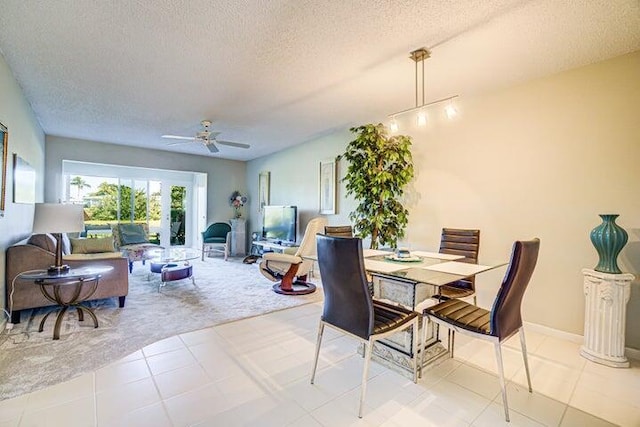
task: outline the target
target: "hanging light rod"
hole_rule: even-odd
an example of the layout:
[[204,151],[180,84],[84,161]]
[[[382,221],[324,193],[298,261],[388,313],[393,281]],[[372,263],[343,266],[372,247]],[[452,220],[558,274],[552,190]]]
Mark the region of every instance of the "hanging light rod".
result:
[[436,104],[452,100],[460,96],[458,95],[454,95],[452,96],[451,96],[434,101],[414,107],[410,108],[390,114],[387,116],[390,118],[403,114],[419,110]]
[[417,122],[418,126],[424,126],[427,122],[427,108],[439,103],[448,102],[445,111],[446,116],[451,120],[457,113],[452,101],[460,95],[455,95],[429,102],[425,102],[425,76],[424,61],[431,57],[431,52],[427,49],[423,47],[410,52],[409,58],[413,60],[415,64],[415,106],[410,108],[393,113],[388,116],[391,120],[390,127],[392,132],[398,131],[398,124],[395,120],[396,116],[412,112],[417,112]]

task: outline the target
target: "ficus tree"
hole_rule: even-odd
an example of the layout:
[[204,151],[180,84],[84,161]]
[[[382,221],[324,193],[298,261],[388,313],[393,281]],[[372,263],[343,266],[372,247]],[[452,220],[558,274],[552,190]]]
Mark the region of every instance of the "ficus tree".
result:
[[375,249],[382,245],[387,245],[396,248],[398,239],[403,238],[408,219],[408,212],[401,202],[405,187],[415,175],[412,156],[410,149],[412,143],[410,136],[400,135],[388,136],[385,127],[381,124],[368,124],[349,129],[357,136],[349,143],[343,156],[348,162],[347,172],[343,180],[346,184],[347,195],[353,195],[359,205],[349,215],[357,234],[362,237],[371,236],[371,248]]

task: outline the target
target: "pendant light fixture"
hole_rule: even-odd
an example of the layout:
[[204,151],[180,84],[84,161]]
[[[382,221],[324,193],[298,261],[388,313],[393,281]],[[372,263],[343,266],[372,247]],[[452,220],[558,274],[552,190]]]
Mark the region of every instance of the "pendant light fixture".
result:
[[[447,102],[444,112],[447,118],[452,119],[457,115],[457,111],[452,101],[459,96],[457,95],[452,96],[427,103],[425,101],[425,80],[424,61],[431,56],[431,52],[425,48],[421,48],[410,52],[410,58],[415,62],[415,107],[403,110],[389,115],[390,121],[389,128],[392,133],[397,132],[399,127],[395,117],[409,113],[416,113],[416,124],[419,126],[425,126],[429,119],[428,112],[433,106]],[[421,78],[419,80],[419,73]]]

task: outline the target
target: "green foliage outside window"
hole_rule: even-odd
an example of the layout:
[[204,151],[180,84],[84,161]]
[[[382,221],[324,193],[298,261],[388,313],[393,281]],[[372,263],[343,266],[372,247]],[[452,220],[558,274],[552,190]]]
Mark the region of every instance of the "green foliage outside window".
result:
[[[120,208],[120,217],[121,221],[127,221],[131,219],[131,186],[120,185],[103,182],[98,186],[97,190],[89,195],[93,198],[99,198],[99,202],[92,204],[84,209],[92,221],[115,221],[118,217],[118,211]],[[133,217],[134,221],[147,222],[147,196],[145,191],[137,188],[134,192],[134,213]],[[161,208],[159,194],[153,193],[149,199],[149,221],[160,220],[160,212]]]

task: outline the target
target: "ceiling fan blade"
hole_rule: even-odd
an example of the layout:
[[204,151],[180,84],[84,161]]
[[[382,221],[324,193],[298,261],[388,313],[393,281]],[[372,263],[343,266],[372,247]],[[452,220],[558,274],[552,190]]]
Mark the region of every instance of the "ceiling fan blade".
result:
[[248,144],[233,142],[220,140],[216,140],[216,142],[222,145],[224,145],[238,148],[242,148],[246,149],[250,148],[250,145]]
[[193,137],[189,137],[173,135],[163,135],[160,137],[169,139],[188,140],[194,140],[197,138]]
[[189,143],[191,141],[179,141],[181,142],[176,142],[165,144],[168,146],[182,145],[185,144]]
[[215,153],[219,152],[219,150],[212,141],[209,142],[204,144],[211,153]]

